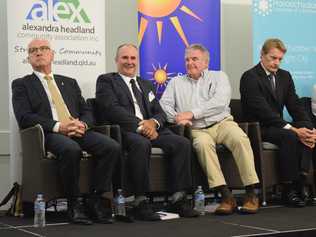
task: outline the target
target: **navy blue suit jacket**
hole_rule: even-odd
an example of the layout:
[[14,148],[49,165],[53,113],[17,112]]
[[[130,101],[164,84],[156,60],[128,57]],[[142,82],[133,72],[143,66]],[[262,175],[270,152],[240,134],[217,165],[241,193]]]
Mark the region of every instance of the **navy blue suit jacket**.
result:
[[281,128],[285,126],[288,122],[283,119],[283,109],[286,107],[294,122],[300,123],[302,125],[309,128],[313,127],[310,120],[307,115],[302,106],[296,93],[294,84],[290,72],[280,69],[278,70],[275,77],[276,89],[275,94],[272,90],[269,79],[260,63],[244,73],[241,78],[240,85],[241,102],[242,104],[243,114],[248,121],[258,121],[262,127],[276,127]]
[[[98,123],[103,123],[107,121],[120,125],[123,131],[136,132],[140,119],[135,116],[134,103],[133,104],[132,94],[121,76],[117,73],[109,73],[98,76],[96,87],[96,99],[98,111],[97,114],[97,119]],[[155,95],[155,91],[151,82],[137,77],[137,81],[145,97],[145,105],[149,118],[155,118],[159,123],[161,129],[166,121],[166,115],[162,109],[157,98],[149,98],[149,94]]]
[[[14,111],[18,124],[21,129],[27,128],[39,124],[42,126],[45,132],[51,132],[54,126],[57,121],[53,119],[51,109],[47,95],[43,86],[39,78],[34,73],[21,78],[17,79],[12,82],[12,102]],[[66,105],[73,118],[77,118],[85,123],[89,126],[92,125],[93,119],[91,110],[87,105],[81,94],[81,91],[75,79],[74,79],[59,75],[54,75],[54,78]]]

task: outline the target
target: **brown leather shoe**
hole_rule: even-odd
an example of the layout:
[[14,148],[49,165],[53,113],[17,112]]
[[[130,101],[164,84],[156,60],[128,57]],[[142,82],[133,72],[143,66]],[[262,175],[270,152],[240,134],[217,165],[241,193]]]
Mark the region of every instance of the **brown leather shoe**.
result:
[[229,198],[222,200],[222,201],[218,207],[217,208],[216,207],[215,214],[220,215],[228,215],[233,213],[237,206],[236,200],[232,197],[233,198]]
[[241,212],[245,214],[254,214],[258,212],[259,208],[259,200],[257,196],[256,195],[252,195],[252,196],[247,195],[244,200],[243,205],[240,209],[240,213]]

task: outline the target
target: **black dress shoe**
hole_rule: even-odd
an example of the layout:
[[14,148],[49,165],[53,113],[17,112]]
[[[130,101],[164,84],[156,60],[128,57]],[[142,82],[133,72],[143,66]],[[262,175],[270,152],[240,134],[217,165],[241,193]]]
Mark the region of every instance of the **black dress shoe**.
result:
[[114,221],[112,217],[112,215],[111,200],[100,196],[91,196],[86,199],[86,207],[87,205],[89,215],[92,220],[97,223],[108,224],[112,224]]
[[69,202],[68,211],[68,216],[71,223],[77,224],[88,225],[92,225],[93,223],[86,214],[85,212],[85,208],[83,204],[83,202],[81,198],[77,198],[79,199],[75,199]]
[[186,217],[188,218],[197,217],[199,216],[199,212],[198,212],[192,208],[188,200],[184,197],[183,199],[179,200],[174,203],[172,203],[168,209],[168,211],[175,213],[178,213],[180,217]]
[[295,190],[292,190],[288,192],[283,196],[283,200],[285,203],[285,205],[292,207],[305,207],[306,204],[304,200],[299,196]]
[[310,195],[309,192],[308,187],[304,185],[300,188],[300,189],[299,193],[302,200],[303,200],[306,204],[308,200]]
[[138,205],[133,208],[133,214],[135,218],[136,219],[144,221],[159,221],[161,220],[159,215],[153,211],[152,207],[151,206],[148,202],[149,201],[145,200],[141,202]]
[[301,190],[300,194],[303,201],[304,200],[306,204],[306,205],[311,206],[316,206],[316,198],[309,190],[307,186],[304,186]]
[[310,196],[307,200],[307,205],[312,206],[316,206],[316,197],[312,196]]

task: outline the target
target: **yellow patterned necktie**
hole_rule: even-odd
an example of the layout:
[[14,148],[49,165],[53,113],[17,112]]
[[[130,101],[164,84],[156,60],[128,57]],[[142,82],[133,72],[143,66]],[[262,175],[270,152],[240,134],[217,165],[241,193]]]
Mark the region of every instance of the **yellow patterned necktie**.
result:
[[48,88],[50,92],[52,100],[52,101],[55,106],[59,121],[62,122],[66,122],[70,121],[70,118],[71,116],[67,107],[60,93],[59,92],[57,87],[53,81],[52,77],[48,75],[45,75],[44,78],[47,82]]

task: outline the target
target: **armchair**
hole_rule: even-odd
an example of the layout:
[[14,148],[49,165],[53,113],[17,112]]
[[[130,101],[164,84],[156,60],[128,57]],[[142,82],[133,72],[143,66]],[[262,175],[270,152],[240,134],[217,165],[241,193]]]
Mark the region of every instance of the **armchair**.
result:
[[[20,133],[22,144],[22,154],[23,158],[22,167],[22,201],[26,203],[32,203],[37,193],[41,192],[44,194],[47,201],[53,200],[63,196],[63,190],[61,181],[58,172],[56,157],[50,152],[45,149],[44,142],[44,133],[42,128],[39,124],[35,126],[20,131]],[[93,166],[93,161],[90,154],[83,152],[80,164],[80,178],[79,182],[80,190],[83,194],[89,192],[91,177]],[[118,126],[114,125],[107,125],[95,128],[95,130],[110,136],[120,142],[120,135]]]
[[[254,155],[256,171],[259,177],[260,183],[262,203],[263,206],[266,206],[268,198],[267,194],[269,189],[271,190],[280,184],[279,170],[278,153],[278,146],[274,144],[268,142],[264,142],[262,139],[260,126],[258,122],[248,122],[248,135],[250,140]],[[244,121],[242,113],[241,103],[239,99],[232,99],[230,104],[231,108],[231,112],[237,122],[240,121]],[[315,193],[314,187],[313,172],[312,166],[308,176],[308,183],[312,188],[312,192]]]
[[[151,166],[149,177],[150,175],[150,196],[153,196],[157,194],[163,195],[167,194],[168,190],[167,164],[164,158],[164,154],[162,149],[156,147],[152,147],[151,154],[150,160],[151,158],[150,168]],[[115,191],[119,188],[123,188],[126,193],[130,193],[131,187],[130,179],[128,177],[128,173],[127,166],[125,161],[126,157],[124,151],[121,159],[117,166],[116,171],[113,178],[113,187]],[[98,118],[98,114],[97,109],[96,102],[94,98],[90,98],[86,101],[91,107],[93,111],[95,118]],[[169,125],[169,128],[174,132],[179,135],[184,135],[184,126],[174,125]],[[100,124],[97,120],[95,124]]]

